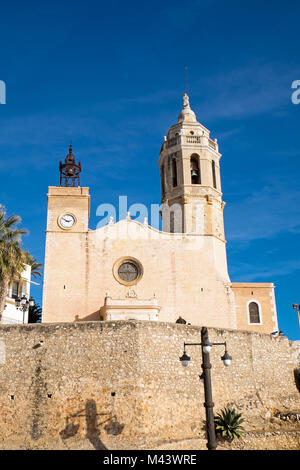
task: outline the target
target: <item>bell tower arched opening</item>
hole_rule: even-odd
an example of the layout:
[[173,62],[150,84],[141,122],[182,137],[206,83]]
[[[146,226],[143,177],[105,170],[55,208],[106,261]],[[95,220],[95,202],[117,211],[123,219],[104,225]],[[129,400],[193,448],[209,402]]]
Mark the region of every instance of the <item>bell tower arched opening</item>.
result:
[[193,154],[190,159],[191,179],[191,184],[201,184],[201,180],[200,163],[200,158],[197,154]]
[[212,160],[212,176],[213,186],[216,190],[217,189],[216,174],[216,169],[215,162],[216,161]]
[[172,161],[172,183],[174,188],[177,187],[178,183],[177,176],[177,162],[175,158],[173,158]]

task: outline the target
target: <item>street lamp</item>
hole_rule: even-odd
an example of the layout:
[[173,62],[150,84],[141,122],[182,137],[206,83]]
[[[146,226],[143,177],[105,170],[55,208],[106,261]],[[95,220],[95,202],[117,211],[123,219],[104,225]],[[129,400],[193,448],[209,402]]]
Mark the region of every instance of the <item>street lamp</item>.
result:
[[298,316],[299,330],[300,328],[300,305],[294,304],[292,304],[293,309],[297,311]]
[[20,298],[15,299],[15,304],[17,309],[23,311],[23,325],[25,321],[25,314],[29,309],[29,308],[34,306],[35,304],[34,300],[31,296],[28,301],[27,297],[24,295]]
[[226,342],[216,343],[210,343],[208,335],[208,331],[206,327],[202,327],[201,332],[201,343],[188,343],[184,342],[184,350],[183,355],[179,358],[183,366],[187,367],[191,359],[186,352],[186,346],[201,346],[202,354],[202,366],[203,372],[199,379],[204,379],[204,386],[205,400],[204,405],[206,412],[207,445],[208,450],[215,450],[217,446],[215,433],[214,414],[213,410],[214,404],[212,400],[211,368],[212,366],[210,362],[210,356],[209,356],[212,346],[219,345],[225,346],[225,350],[224,354],[221,358],[225,366],[230,366],[232,359],[227,350]]

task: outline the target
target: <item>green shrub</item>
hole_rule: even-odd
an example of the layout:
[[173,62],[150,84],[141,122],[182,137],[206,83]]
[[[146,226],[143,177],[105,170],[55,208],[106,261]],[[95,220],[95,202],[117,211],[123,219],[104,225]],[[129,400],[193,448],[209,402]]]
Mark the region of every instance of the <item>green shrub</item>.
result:
[[240,438],[245,429],[241,425],[244,420],[241,418],[241,414],[237,413],[234,408],[224,408],[221,412],[216,415],[214,419],[215,423],[215,428],[217,436],[227,439],[231,441],[236,438]]

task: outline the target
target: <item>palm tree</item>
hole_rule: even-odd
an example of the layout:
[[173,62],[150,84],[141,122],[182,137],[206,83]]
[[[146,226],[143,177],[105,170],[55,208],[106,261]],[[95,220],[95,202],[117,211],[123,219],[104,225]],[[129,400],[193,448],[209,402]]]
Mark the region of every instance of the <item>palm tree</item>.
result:
[[42,314],[42,309],[39,304],[37,304],[33,305],[35,306],[29,307],[29,312],[28,323],[39,323],[41,322]]
[[38,260],[32,256],[29,252],[25,251],[24,253],[25,257],[25,260],[26,264],[31,266],[31,274],[34,279],[38,278],[36,277],[41,277],[42,273],[41,274],[42,268],[42,264],[38,262]]
[[24,254],[18,242],[14,241],[10,241],[9,243],[3,244],[0,243],[0,320],[1,320],[4,308],[10,282],[15,279],[20,279],[21,275],[25,268],[25,263]]
[[0,244],[4,243],[8,243],[10,241],[15,241],[19,243],[21,242],[21,236],[27,233],[27,230],[21,229],[16,228],[16,225],[21,222],[21,218],[19,216],[15,215],[8,217],[6,216],[6,212],[4,207],[0,203]]
[[16,228],[16,225],[21,222],[21,218],[15,215],[8,217],[6,216],[6,212],[3,206],[0,206],[0,322],[5,307],[5,303],[9,284],[12,280],[20,277],[25,267],[25,258],[24,253],[20,245],[22,235],[28,232],[24,229]]

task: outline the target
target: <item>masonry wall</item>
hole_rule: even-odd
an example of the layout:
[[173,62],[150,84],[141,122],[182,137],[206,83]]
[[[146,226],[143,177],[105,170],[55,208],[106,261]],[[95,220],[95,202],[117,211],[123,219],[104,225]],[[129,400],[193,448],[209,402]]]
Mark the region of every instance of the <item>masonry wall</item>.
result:
[[[200,342],[201,327],[155,322],[121,321],[48,324],[13,326],[0,326],[0,404],[0,449],[105,449],[205,448],[205,436],[203,428],[204,412],[203,404],[204,396],[203,386],[199,379],[201,371],[201,353],[199,347],[189,347],[188,352],[192,359],[189,368],[183,368],[178,360],[183,351],[183,341]],[[214,347],[211,356],[215,412],[229,404],[243,412],[248,439],[242,441],[246,447],[265,448],[269,433],[273,437],[272,445],[277,448],[300,448],[300,422],[287,424],[278,418],[278,412],[300,414],[300,395],[296,385],[294,372],[299,366],[299,349],[285,338],[276,338],[261,334],[242,331],[209,329],[210,340],[218,342],[226,340],[233,359],[232,366],[226,369],[219,358],[223,353],[223,346]]]

